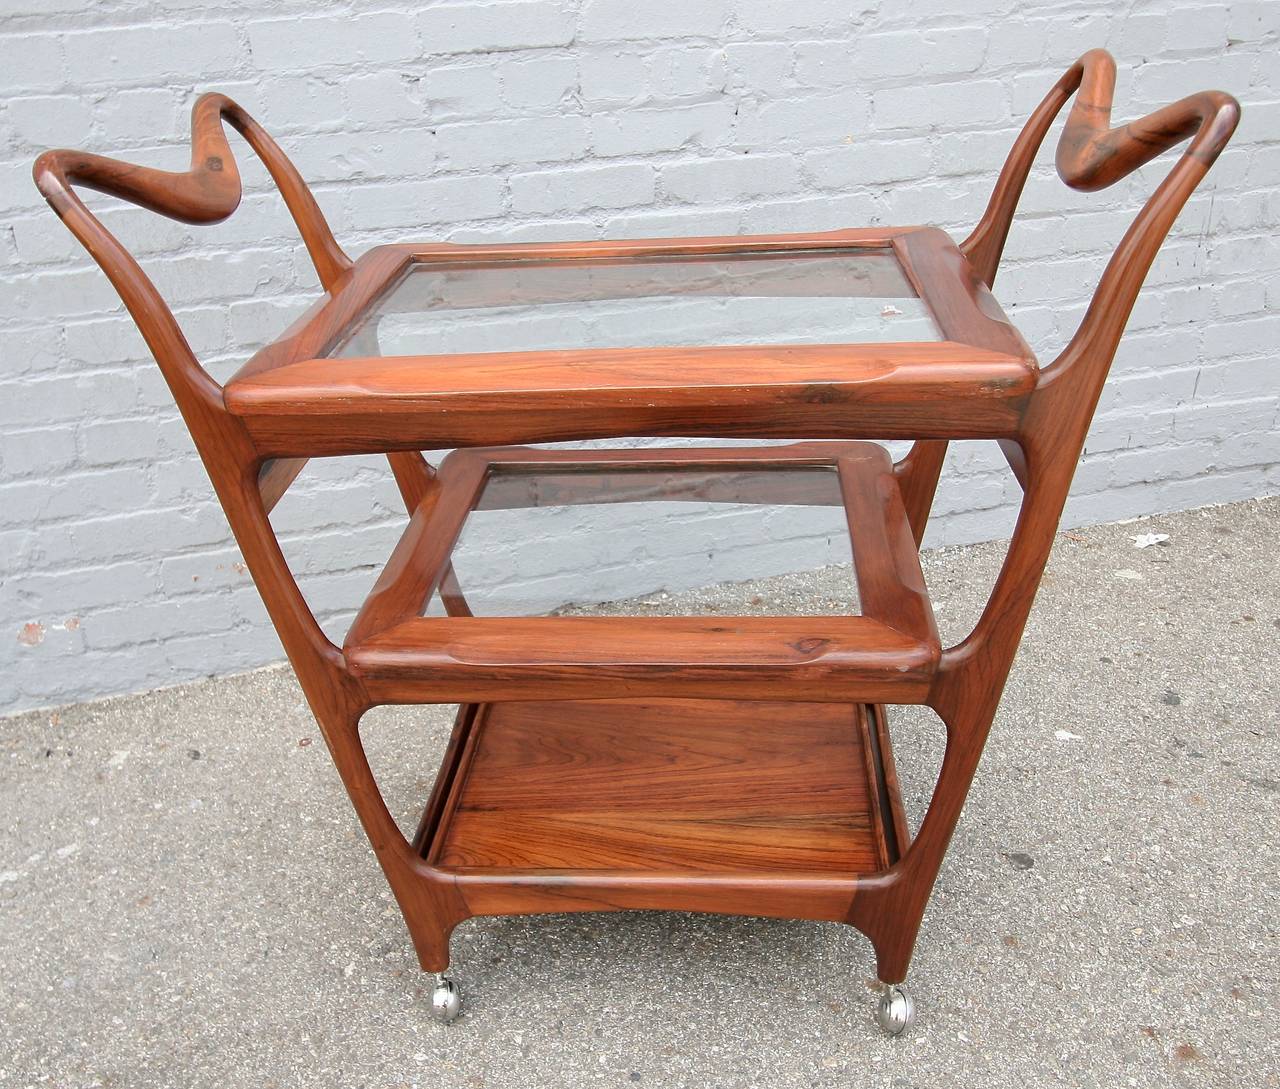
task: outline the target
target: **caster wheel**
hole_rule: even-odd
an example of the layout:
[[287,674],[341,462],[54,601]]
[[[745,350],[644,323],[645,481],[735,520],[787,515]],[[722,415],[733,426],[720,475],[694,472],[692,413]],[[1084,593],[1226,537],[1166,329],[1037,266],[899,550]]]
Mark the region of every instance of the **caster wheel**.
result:
[[452,1022],[459,1016],[461,1009],[461,995],[456,983],[439,973],[436,978],[436,984],[431,993],[431,1015],[438,1021],[446,1024]]
[[914,1020],[914,1005],[909,993],[901,984],[886,984],[879,1001],[876,1016],[879,1026],[887,1035],[897,1036],[903,1033]]

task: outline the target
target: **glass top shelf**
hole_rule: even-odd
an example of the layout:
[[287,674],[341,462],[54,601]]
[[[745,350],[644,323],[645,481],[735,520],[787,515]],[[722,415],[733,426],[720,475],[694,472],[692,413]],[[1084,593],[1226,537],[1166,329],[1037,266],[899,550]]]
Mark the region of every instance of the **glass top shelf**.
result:
[[415,263],[346,333],[328,354],[339,358],[564,350],[729,345],[875,343],[939,341],[943,336],[890,248],[619,258],[537,259]]
[[[838,588],[821,612],[843,615],[857,614],[859,601],[848,525],[838,473],[834,465],[774,467],[636,467],[618,466],[588,469],[547,466],[539,469],[494,467],[451,552],[451,569],[426,609],[427,616],[461,612],[481,616],[617,614],[617,603],[628,600],[624,611],[636,615],[784,615],[795,611],[791,581],[776,577],[829,567],[827,582]],[[731,583],[708,595],[698,588]]]

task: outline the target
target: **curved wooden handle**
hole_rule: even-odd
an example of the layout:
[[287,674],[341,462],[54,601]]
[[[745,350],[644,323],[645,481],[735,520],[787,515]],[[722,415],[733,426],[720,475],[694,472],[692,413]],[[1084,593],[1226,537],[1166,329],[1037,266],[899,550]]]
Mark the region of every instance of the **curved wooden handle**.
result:
[[1195,137],[1187,153],[1210,165],[1229,140],[1239,116],[1239,105],[1233,97],[1218,91],[1201,91],[1127,124],[1111,129],[1110,124],[1116,72],[1115,60],[1105,50],[1096,49],[1083,54],[1063,79],[1079,88],[1057,148],[1056,165],[1061,180],[1074,189],[1091,192],[1106,188],[1168,149],[1191,137]]
[[1240,106],[1232,96],[1218,91],[1202,91],[1124,126],[1109,128],[1115,81],[1115,62],[1105,50],[1097,49],[1085,53],[1059,79],[1027,121],[1012,148],[981,219],[960,247],[984,283],[993,284],[1010,226],[1034,159],[1055,118],[1074,94],[1076,99],[1057,147],[1057,169],[1064,182],[1077,190],[1095,191],[1111,185],[1151,159],[1189,137],[1194,137],[1175,173],[1185,164],[1197,173],[1191,189],[1224,148],[1239,121]]
[[197,224],[218,223],[237,209],[242,195],[240,176],[223,128],[223,120],[238,130],[269,171],[300,233],[324,288],[332,291],[353,264],[337,244],[311,192],[276,142],[236,103],[220,94],[206,94],[197,101],[192,112],[192,162],[187,173],[163,171],[76,150],[48,150],[33,165],[35,183],[50,205],[103,270],[120,295],[156,359],[199,444],[213,417],[223,412],[220,386],[201,368],[171,311],[135,259],[83,202],[73,186],[93,188],[177,220]]
[[183,173],[164,171],[81,151],[65,149],[46,151],[35,162],[33,173],[38,188],[59,216],[67,220],[76,206],[83,207],[71,189],[76,184],[112,195],[173,219],[194,224],[211,224],[225,219],[237,209],[242,195],[241,179],[223,127],[224,120],[241,133],[269,170],[294,220],[325,288],[329,289],[352,264],[338,246],[312,194],[278,144],[236,103],[222,94],[211,93],[200,96],[192,111],[192,155],[190,169]]
[[192,117],[192,156],[190,169],[184,173],[164,171],[85,152],[66,149],[47,151],[37,159],[33,172],[37,186],[57,212],[65,201],[70,185],[78,184],[115,196],[174,219],[193,224],[215,223],[228,217],[238,207],[242,192],[239,173],[221,123],[224,107],[229,114],[239,108],[219,95],[205,95],[196,102]]

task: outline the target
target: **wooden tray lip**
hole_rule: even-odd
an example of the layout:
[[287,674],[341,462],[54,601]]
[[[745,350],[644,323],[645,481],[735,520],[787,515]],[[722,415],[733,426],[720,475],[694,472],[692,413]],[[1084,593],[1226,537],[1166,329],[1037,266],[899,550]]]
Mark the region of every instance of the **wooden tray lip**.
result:
[[[416,621],[443,579],[453,548],[496,467],[505,471],[560,469],[567,472],[604,466],[632,468],[675,467],[712,470],[831,467],[839,476],[864,612],[851,619],[877,622],[915,642],[925,658],[935,663],[940,653],[940,640],[915,547],[900,501],[887,505],[889,546],[893,549],[902,577],[886,595],[884,582],[873,595],[864,581],[871,566],[859,549],[868,547],[872,530],[855,519],[848,498],[860,488],[897,489],[894,465],[887,451],[877,444],[859,441],[811,441],[774,446],[653,448],[594,450],[549,450],[518,447],[460,449],[446,456],[436,477],[440,494],[423,502],[413,516],[368,600],[355,618],[343,646],[357,660],[361,647],[378,646],[378,639],[403,624]],[[429,569],[413,579],[417,552],[430,545]],[[536,617],[527,619],[553,626],[566,618]],[[727,615],[714,617],[722,625],[745,619]],[[482,618],[459,618],[483,624],[501,618]],[[620,632],[628,618],[618,617]],[[812,619],[819,628],[823,617]]]
[[[845,890],[851,893],[859,884],[887,873],[898,863],[908,847],[902,801],[883,711],[878,705],[847,704],[856,731],[849,743],[861,750],[868,779],[866,787],[880,868],[872,871],[849,871],[753,868],[701,872],[681,869],[584,869],[452,866],[439,864],[437,857],[449,835],[450,823],[468,783],[480,737],[488,722],[493,704],[461,705],[443,761],[413,841],[414,852],[440,877],[458,884],[535,884],[541,887],[601,888],[621,883],[653,886],[694,884],[734,886],[747,882],[788,888],[806,884],[832,891]],[[659,703],[696,704],[702,702],[735,703],[731,700],[703,701],[677,698],[669,699],[619,699],[558,701],[566,703],[589,704],[595,709]],[[877,730],[878,761],[873,762],[873,750],[869,745],[869,734]],[[791,702],[801,715],[811,704]],[[882,811],[882,800],[888,803],[888,812]]]
[[[267,373],[293,364],[322,361],[416,265],[429,262],[478,267],[506,261],[549,263],[608,259],[639,262],[663,256],[805,254],[854,249],[889,250],[896,256],[905,275],[937,324],[942,340],[931,342],[933,355],[958,362],[1022,363],[1033,380],[1037,358],[947,233],[928,225],[785,234],[474,245],[441,243],[400,243],[376,246],[358,258],[333,288],[269,345],[257,352],[227,383],[233,390],[262,383]],[[804,347],[828,350],[832,358],[873,359],[895,345],[851,343]],[[474,357],[453,355],[377,357],[437,366]],[[691,351],[728,354],[741,349],[702,346],[660,349],[676,363]],[[622,358],[641,349],[623,347],[592,351],[600,359]],[[531,360],[556,358],[556,351],[509,353]],[[767,349],[789,348],[771,343]]]

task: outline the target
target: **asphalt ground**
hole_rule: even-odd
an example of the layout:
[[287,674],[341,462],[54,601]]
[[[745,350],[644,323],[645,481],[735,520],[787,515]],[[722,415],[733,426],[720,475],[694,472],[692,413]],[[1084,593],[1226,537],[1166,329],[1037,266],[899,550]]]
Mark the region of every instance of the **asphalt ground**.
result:
[[[659,913],[472,919],[454,931],[452,972],[464,992],[465,1014],[452,1026],[435,1025],[403,925],[291,674],[281,668],[0,720],[0,1087],[194,1087],[869,1086],[1280,1086],[1277,845],[1280,808],[1280,500],[1270,499],[1061,534],[980,770],[925,920],[909,980],[919,1012],[908,1036],[888,1040],[874,1027],[871,947],[855,930],[832,924]],[[452,718],[449,708],[376,710],[364,730],[372,759],[396,815],[409,824],[426,794]],[[925,553],[924,566],[944,636],[959,637],[977,614],[1003,552],[998,544]],[[927,711],[897,710],[891,720],[908,806],[919,819],[940,759],[941,728]],[[848,573],[830,569],[771,581],[768,590],[799,611],[834,607]],[[701,608],[729,607],[745,590],[735,585],[688,595]],[[1134,536],[1167,533],[1167,541],[1139,549]]]

